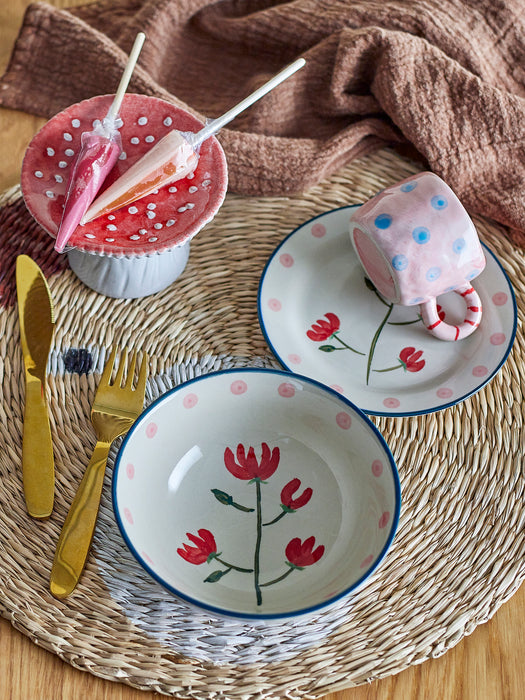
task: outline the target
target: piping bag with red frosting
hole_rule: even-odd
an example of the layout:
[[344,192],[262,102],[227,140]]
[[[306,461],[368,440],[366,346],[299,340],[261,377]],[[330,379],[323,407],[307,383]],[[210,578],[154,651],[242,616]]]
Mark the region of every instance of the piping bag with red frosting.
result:
[[305,59],[299,58],[277,74],[266,83],[220,117],[209,121],[198,133],[174,131],[170,131],[151,149],[96,198],[82,219],[83,224],[128,205],[159,188],[181,179],[193,172],[198,162],[200,145],[208,138],[216,133],[236,116],[295,72],[305,64]]
[[96,120],[92,131],[82,133],[80,150],[71,170],[67,184],[64,208],[54,247],[59,252],[63,252],[68,241],[96,196],[103,182],[123,151],[119,129],[122,125],[119,112],[124,95],[145,39],[145,34],[141,32],[136,38],[114,99],[103,121]]

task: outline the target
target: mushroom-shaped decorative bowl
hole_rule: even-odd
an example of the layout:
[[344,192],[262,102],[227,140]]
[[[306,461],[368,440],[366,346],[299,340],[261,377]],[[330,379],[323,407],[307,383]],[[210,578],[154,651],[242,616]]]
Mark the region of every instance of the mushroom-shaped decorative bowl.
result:
[[[215,137],[210,137],[201,145],[196,169],[186,177],[122,208],[77,227],[69,240],[67,254],[71,268],[86,285],[107,296],[126,298],[142,297],[164,289],[182,273],[188,259],[190,241],[215,215],[223,202],[227,188],[227,165],[223,150]],[[80,148],[82,132],[92,130],[94,121],[104,117],[114,96],[104,94],[70,106],[47,122],[31,141],[23,160],[21,184],[24,200],[33,217],[51,236],[55,237],[61,220],[68,178]],[[121,128],[122,154],[101,187],[101,193],[170,131],[197,132],[203,125],[189,113],[161,99],[144,95],[128,94],[124,98],[120,112],[124,124]]]
[[151,576],[183,600],[222,616],[266,620],[314,614],[351,593],[371,575],[386,555],[393,540],[400,513],[400,486],[396,466],[386,442],[367,416],[340,394],[310,379],[276,370],[252,368],[215,372],[180,385],[152,403],[134,425],[119,449],[113,476],[113,503],[118,525],[132,553]]

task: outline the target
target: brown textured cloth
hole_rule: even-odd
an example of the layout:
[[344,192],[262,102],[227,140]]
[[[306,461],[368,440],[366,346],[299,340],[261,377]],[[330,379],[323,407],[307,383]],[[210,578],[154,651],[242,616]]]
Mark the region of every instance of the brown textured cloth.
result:
[[307,66],[235,120],[218,135],[228,157],[231,190],[249,195],[273,195],[305,190],[352,159],[382,145],[410,146],[423,163],[446,180],[471,212],[485,215],[512,228],[515,239],[525,244],[525,10],[523,0],[297,0],[286,2],[275,0],[106,0],[67,11],[38,3],[29,7],[8,68],[0,83],[0,105],[49,117],[71,104],[96,94],[114,92],[136,33],[142,29],[148,36],[129,90],[159,96],[186,108],[202,118],[218,116],[299,55],[306,57]]

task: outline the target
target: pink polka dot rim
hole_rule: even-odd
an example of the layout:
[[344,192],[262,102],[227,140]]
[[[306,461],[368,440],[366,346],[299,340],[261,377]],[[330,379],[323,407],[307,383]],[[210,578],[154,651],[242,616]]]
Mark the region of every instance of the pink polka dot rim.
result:
[[372,472],[374,476],[379,477],[382,475],[383,471],[383,464],[381,460],[374,460],[372,464]]
[[150,564],[154,564],[154,563],[150,556],[145,552],[141,552],[142,557]]
[[158,428],[158,427],[154,422],[147,424],[145,431],[147,438],[152,439],[154,438],[157,432]]
[[294,260],[292,256],[288,254],[284,254],[280,256],[280,262],[282,266],[286,268],[290,268],[294,264]]
[[[76,249],[100,255],[115,256],[140,256],[164,252],[185,244],[212,219],[222,204],[227,190],[227,164],[223,149],[215,137],[211,137],[201,147],[197,166],[193,174],[139,200],[132,204],[77,228],[68,244]],[[112,101],[112,95],[94,97],[71,106],[48,121],[31,141],[24,157],[21,176],[21,187],[24,200],[32,216],[54,238],[60,222],[68,177],[79,150],[82,131],[92,131],[94,120],[103,118]],[[123,152],[102,186],[101,191],[123,173],[165,135],[173,129],[196,132],[203,126],[193,115],[159,98],[136,94],[126,94],[122,103],[121,114],[124,123],[120,130]]]
[[497,306],[502,306],[506,304],[508,300],[508,294],[502,291],[498,292],[496,292],[492,297],[492,302]]
[[374,559],[373,555],[368,555],[361,563],[360,568],[364,568],[368,567],[372,563]]
[[339,427],[345,430],[349,430],[352,424],[352,418],[347,412],[343,411],[337,414],[336,418],[336,422]]
[[198,401],[198,396],[194,393],[188,393],[183,399],[182,403],[185,408],[190,409],[197,405]]
[[384,529],[387,525],[390,519],[390,513],[386,510],[382,515],[379,521],[378,526],[380,529]]
[[247,383],[242,380],[238,380],[233,382],[232,383],[230,387],[231,393],[235,395],[239,395],[243,394],[247,391],[248,387]]
[[274,298],[268,300],[268,308],[275,312],[278,312],[282,310],[282,304],[278,299]]
[[476,365],[472,370],[472,375],[479,378],[486,377],[488,373],[488,369],[486,366],[482,365]]
[[311,232],[313,237],[318,238],[323,238],[326,234],[327,231],[325,226],[321,223],[317,223],[312,226]]
[[284,382],[278,386],[278,393],[281,397],[286,398],[290,398],[294,397],[295,393],[295,389],[294,385],[288,382]]
[[[248,619],[286,618],[317,611],[354,591],[378,567],[388,553],[398,525],[401,503],[399,476],[394,459],[382,435],[370,419],[344,397],[316,381],[280,370],[251,368],[213,372],[182,383],[153,402],[137,420],[120,447],[114,468],[113,503],[117,522],[128,547],[147,572],[178,597],[205,610]],[[253,577],[229,577],[221,587],[211,587],[193,577],[191,561],[199,547],[210,547],[219,542],[224,555],[237,549],[243,561],[253,555],[253,537],[239,536],[238,528],[231,528],[232,508],[217,507],[216,500],[227,505],[233,491],[236,504],[244,510],[243,521],[247,530],[259,522],[252,502],[259,480],[274,487],[259,490],[264,507],[286,502],[307,515],[309,532],[298,537],[294,518],[282,518],[277,535],[280,540],[278,567],[282,566],[282,548],[291,562],[300,565],[301,550],[313,550],[316,562],[305,563],[304,572],[319,562],[318,572],[303,575],[300,593],[267,596],[258,604],[253,589]],[[344,505],[354,509],[361,502],[373,504],[358,522],[344,517]],[[183,533],[175,544],[177,566],[168,566],[166,540],[174,532]],[[325,556],[332,550],[342,553],[356,539],[361,543],[349,551],[349,556]],[[147,439],[146,429],[153,425],[158,429]],[[359,538],[347,530],[358,527]],[[271,566],[263,557],[260,566]],[[269,546],[262,536],[261,547]]]
[[453,391],[451,388],[445,387],[440,387],[436,392],[437,397],[443,399],[450,399],[453,395]]
[[394,397],[388,397],[383,400],[383,404],[386,408],[391,409],[395,409],[399,408],[401,404],[400,400]]
[[500,332],[501,333],[495,333],[490,336],[490,343],[495,346],[504,344],[506,340],[506,338],[505,334]]

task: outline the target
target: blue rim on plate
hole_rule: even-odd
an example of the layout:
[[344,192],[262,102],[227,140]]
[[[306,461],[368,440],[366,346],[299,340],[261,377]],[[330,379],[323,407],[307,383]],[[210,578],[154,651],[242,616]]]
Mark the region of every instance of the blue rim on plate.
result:
[[[456,343],[437,340],[425,331],[418,320],[417,307],[394,307],[387,326],[382,327],[387,304],[369,282],[354,252],[348,231],[350,212],[360,205],[351,205],[328,211],[305,222],[296,228],[277,246],[264,267],[258,290],[258,313],[260,327],[270,349],[282,367],[292,373],[299,372],[339,391],[368,414],[380,416],[403,416],[424,415],[456,405],[476,393],[494,377],[506,361],[514,342],[517,326],[517,304],[510,280],[495,254],[483,243],[488,265],[474,283],[483,301],[484,314],[479,329],[471,336]],[[463,309],[456,295],[451,293],[440,299],[446,313],[458,320]],[[376,333],[380,339],[372,349]]]
[[[401,508],[401,489],[398,471],[391,451],[381,433],[368,417],[354,404],[343,396],[311,378],[293,374],[292,380],[310,386],[325,396],[351,409],[370,432],[371,437],[376,440],[381,454],[385,457],[385,468],[389,464],[392,481],[394,509],[391,514],[390,527],[386,540],[379,553],[372,561],[363,566],[363,573],[350,585],[340,592],[317,604],[304,607],[290,612],[266,613],[237,612],[204,602],[178,589],[162,578],[143,554],[137,550],[128,533],[123,517],[124,509],[120,510],[118,504],[117,489],[121,475],[124,480],[126,448],[137,432],[145,427],[150,416],[161,403],[174,396],[191,388],[195,391],[198,384],[223,376],[231,377],[233,382],[238,375],[265,375],[290,381],[290,373],[280,369],[236,368],[206,374],[183,383],[165,393],[149,405],[139,417],[125,437],[119,449],[115,462],[112,479],[112,501],[115,518],[123,538],[136,560],[151,577],[178,598],[205,610],[222,616],[247,620],[276,620],[296,617],[322,611],[353,592],[378,568],[390,548],[398,527]],[[153,464],[148,466],[153,470]]]

